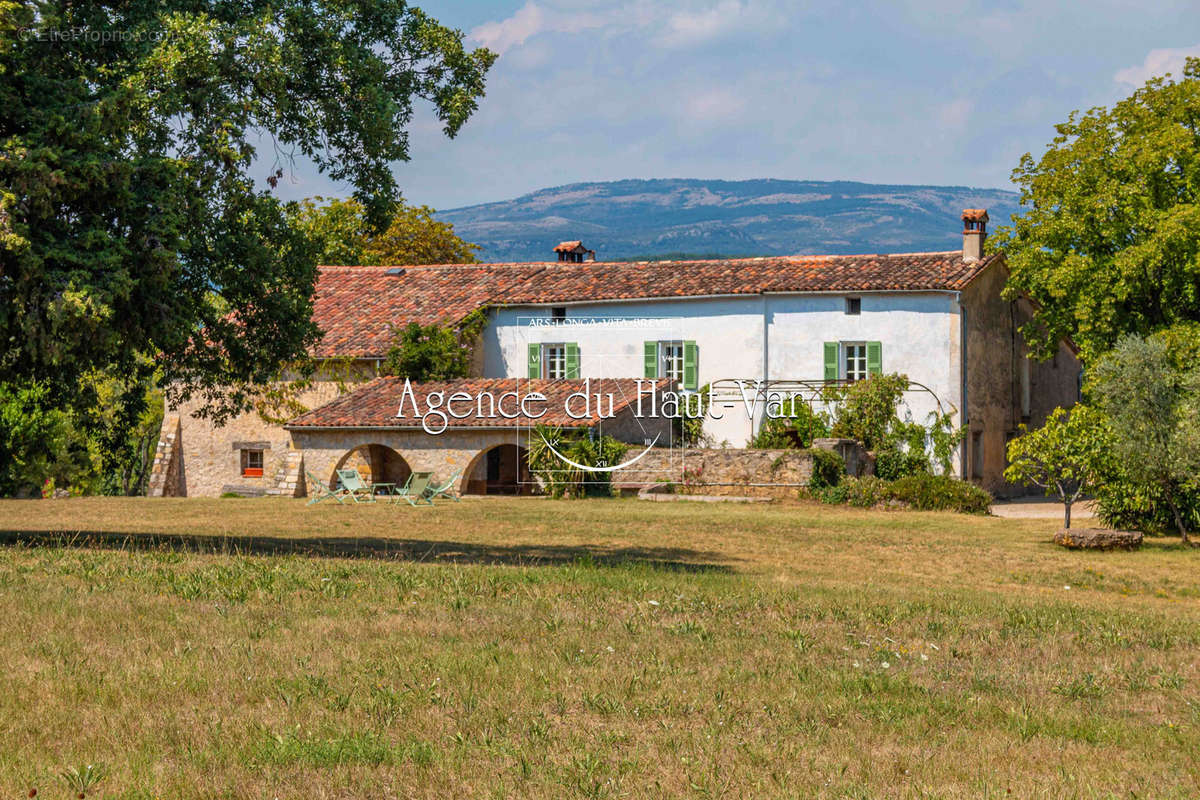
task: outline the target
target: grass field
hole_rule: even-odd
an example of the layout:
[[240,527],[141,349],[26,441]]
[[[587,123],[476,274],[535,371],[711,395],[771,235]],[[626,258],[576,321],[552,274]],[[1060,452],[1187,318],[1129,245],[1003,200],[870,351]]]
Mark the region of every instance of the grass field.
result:
[[1047,543],[1056,522],[837,509],[803,504],[759,506],[492,498],[433,508],[306,506],[291,500],[96,500],[0,501],[0,796],[73,797],[58,774],[74,765],[104,764],[108,773],[88,795],[138,798],[561,797],[847,797],[1194,798],[1200,796],[1200,553],[1157,539],[1135,553],[1074,553]]

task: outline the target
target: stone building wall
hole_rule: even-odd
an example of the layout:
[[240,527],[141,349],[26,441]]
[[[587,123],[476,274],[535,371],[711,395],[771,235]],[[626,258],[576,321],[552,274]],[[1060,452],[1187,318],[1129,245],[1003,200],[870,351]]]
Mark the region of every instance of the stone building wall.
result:
[[[963,293],[962,304],[966,313],[967,429],[961,475],[1000,497],[1021,494],[1023,490],[1006,482],[1002,474],[1007,465],[1006,444],[1023,421],[1033,427],[1041,426],[1048,412],[1059,406],[1069,408],[1077,401],[1080,363],[1067,344],[1060,344],[1058,355],[1046,362],[1031,361],[1019,329],[1030,317],[1031,310],[1026,300],[1006,301],[1001,295],[1009,274],[1001,263],[979,276]],[[1022,394],[1029,398],[1027,408]]]
[[[439,482],[447,480],[456,472],[466,475],[472,471],[482,453],[496,445],[509,444],[524,446],[524,437],[518,431],[481,429],[456,431],[450,430],[437,436],[431,436],[419,430],[311,430],[297,429],[292,432],[296,448],[303,452],[304,471],[329,484],[333,484],[335,469],[362,466],[363,450],[372,445],[388,448],[401,456],[411,471],[430,471]],[[456,482],[456,489],[463,486],[462,476]]]

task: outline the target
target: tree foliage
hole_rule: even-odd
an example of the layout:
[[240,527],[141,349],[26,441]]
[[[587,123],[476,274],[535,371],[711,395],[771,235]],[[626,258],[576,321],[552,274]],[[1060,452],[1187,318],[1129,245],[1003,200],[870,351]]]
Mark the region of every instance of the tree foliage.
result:
[[800,396],[793,396],[784,402],[781,415],[764,420],[749,446],[753,448],[766,449],[810,448],[814,439],[829,436],[830,424],[826,413],[815,410],[810,403]]
[[[334,180],[350,183],[370,225],[382,229],[391,219],[399,194],[390,164],[408,158],[408,129],[416,99],[429,100],[447,135],[454,136],[476,108],[493,53],[463,48],[462,33],[445,28],[402,0],[356,3],[309,0],[201,4],[59,3],[19,0],[0,4],[0,284],[0,381],[41,382],[56,405],[70,402],[80,377],[97,369],[127,379],[139,375],[139,359],[152,357],[169,401],[200,398],[203,412],[219,420],[246,407],[252,387],[272,379],[280,365],[302,356],[318,335],[310,317],[317,252],[268,188],[283,178],[293,152],[305,156]],[[63,32],[96,33],[64,41]]]
[[462,239],[454,233],[453,225],[433,219],[434,210],[426,206],[410,206],[402,201],[398,203],[386,228],[380,232],[373,229],[367,220],[365,208],[358,201],[334,199],[322,204],[323,198],[317,197],[289,206],[289,214],[317,245],[319,263],[330,265],[404,265],[474,263],[479,247]]
[[1168,348],[1166,337],[1125,336],[1096,365],[1088,392],[1112,422],[1113,450],[1117,460],[1117,481],[1131,484],[1148,497],[1157,496],[1164,502],[1183,541],[1189,543],[1189,522],[1184,511],[1193,506],[1200,484],[1200,371],[1193,364],[1182,370]]
[[1071,508],[1083,493],[1094,491],[1111,471],[1112,433],[1103,414],[1089,406],[1078,404],[1068,411],[1058,407],[1051,413],[1042,427],[1032,430],[1022,425],[1018,436],[1009,442],[1007,453],[1009,464],[1005,471],[1005,479],[1014,483],[1039,486],[1049,495],[1056,495],[1064,506],[1064,528],[1071,528]]
[[1024,154],[1012,177],[1020,187],[1024,213],[1014,218],[1012,228],[1000,229],[988,245],[1003,250],[1012,272],[1006,293],[1011,298],[1025,292],[1040,306],[1023,333],[1037,355],[1049,358],[1062,337],[1072,337],[1088,361],[1110,349],[1124,333],[1145,334],[1180,321],[1200,320],[1200,59],[1188,59],[1182,80],[1156,78],[1112,107],[1072,113],[1040,159]]
[[17,385],[6,383],[0,385],[0,496],[34,496],[48,480],[53,485],[67,485],[88,469],[91,460],[86,441],[75,432],[68,412],[53,407],[47,387],[39,383]]
[[482,311],[476,310],[455,326],[435,324],[423,325],[415,322],[393,330],[393,341],[381,369],[382,374],[406,377],[414,381],[436,381],[463,378],[469,375],[475,344],[486,322],[486,317]]

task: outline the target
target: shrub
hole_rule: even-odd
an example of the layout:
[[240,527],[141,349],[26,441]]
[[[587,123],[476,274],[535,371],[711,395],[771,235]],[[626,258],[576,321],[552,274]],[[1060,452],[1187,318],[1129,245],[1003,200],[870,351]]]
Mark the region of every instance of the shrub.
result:
[[79,475],[86,473],[92,461],[86,439],[77,432],[68,413],[56,407],[46,385],[34,382],[22,385],[11,383],[0,384],[0,496],[38,493],[49,479],[55,486],[70,486]]
[[609,436],[594,437],[585,433],[567,432],[555,427],[539,426],[535,429],[538,435],[532,438],[528,453],[529,470],[542,481],[545,492],[556,498],[612,496],[611,472],[595,472],[578,468],[563,461],[551,450],[551,445],[574,463],[592,467],[603,467],[619,463],[628,449],[627,445]]
[[815,496],[823,502],[831,504],[842,504],[865,508],[873,507],[892,499],[890,483],[871,476],[860,478],[846,476],[838,485],[815,491]]
[[941,510],[977,514],[986,514],[993,499],[989,493],[969,483],[948,476],[918,473],[893,481],[888,481],[872,476],[862,478],[846,477],[838,485],[813,491],[813,496],[826,503],[868,508],[895,502],[916,510]]
[[875,474],[885,480],[894,480],[916,474],[929,472],[929,462],[924,452],[904,451],[896,447],[888,447],[876,453]]
[[986,514],[993,500],[990,493],[970,483],[944,475],[934,475],[927,473],[917,473],[892,481],[893,498],[917,510],[942,510],[976,514]]
[[[1138,530],[1148,534],[1167,535],[1178,532],[1178,526],[1171,506],[1160,487],[1136,483],[1119,464],[1096,488],[1096,515],[1104,525],[1115,529]],[[1200,529],[1200,495],[1194,492],[1184,492],[1177,495],[1176,502],[1180,516],[1190,530]]]
[[814,449],[812,453],[812,470],[808,484],[810,489],[818,490],[836,486],[841,482],[846,473],[845,460],[837,452],[821,449]]
[[811,447],[813,439],[829,436],[829,422],[824,414],[814,411],[810,404],[801,397],[793,395],[784,406],[782,415],[764,420],[758,433],[748,446],[752,448],[769,449],[806,448]]
[[884,444],[889,431],[898,421],[897,407],[910,382],[904,374],[877,374],[834,390],[839,395],[836,420],[832,432],[834,436],[853,438],[861,442],[870,451]]

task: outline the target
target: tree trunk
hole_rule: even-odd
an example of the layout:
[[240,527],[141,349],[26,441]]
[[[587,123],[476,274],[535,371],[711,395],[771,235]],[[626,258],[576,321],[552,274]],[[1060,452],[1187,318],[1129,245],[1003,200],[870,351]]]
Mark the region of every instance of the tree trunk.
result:
[[1185,525],[1176,503],[1173,501],[1169,501],[1170,506],[1178,529],[1181,536],[1181,540],[1184,545],[1192,545]]
[[1071,520],[1072,502],[1069,500],[1064,500],[1064,529],[1070,529],[1071,525]]

